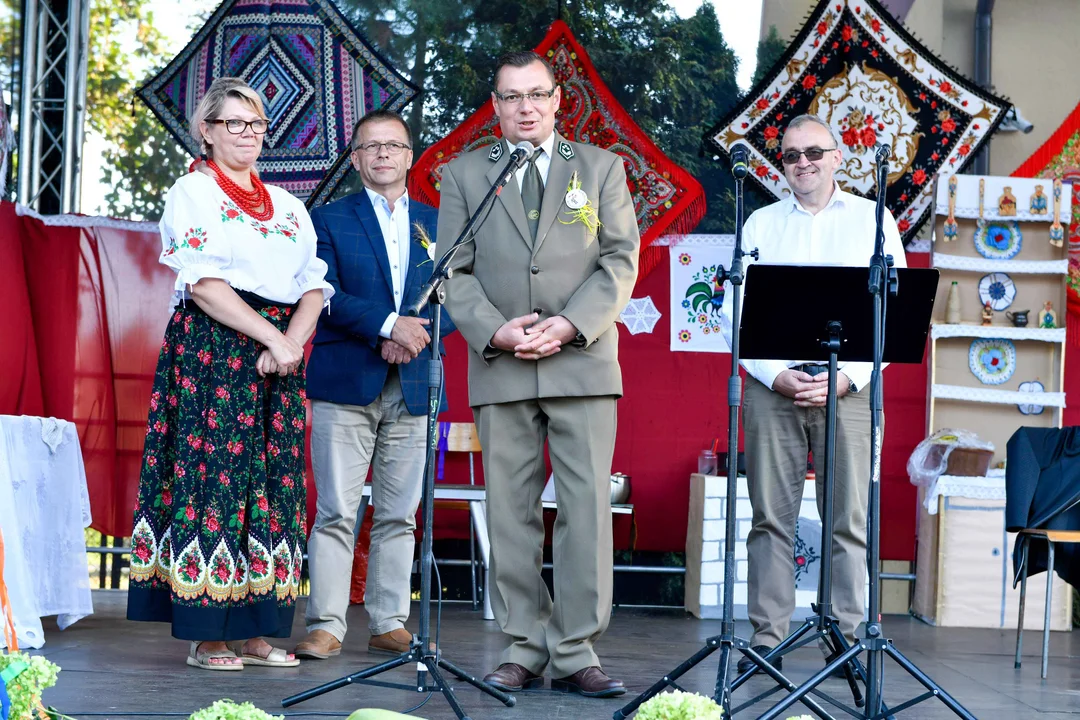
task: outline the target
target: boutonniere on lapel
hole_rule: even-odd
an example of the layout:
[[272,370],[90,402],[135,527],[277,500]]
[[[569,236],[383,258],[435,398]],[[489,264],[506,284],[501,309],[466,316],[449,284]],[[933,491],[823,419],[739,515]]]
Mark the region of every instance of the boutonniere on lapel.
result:
[[413,223],[414,236],[418,241],[427,254],[428,259],[416,264],[419,266],[435,260],[436,243],[432,241],[423,225],[418,221]]
[[593,233],[597,232],[601,224],[592,201],[581,188],[581,184],[577,171],[574,171],[567,188],[564,203],[568,209],[563,213],[570,216],[570,220],[559,220],[563,224],[569,225],[578,222],[583,224]]

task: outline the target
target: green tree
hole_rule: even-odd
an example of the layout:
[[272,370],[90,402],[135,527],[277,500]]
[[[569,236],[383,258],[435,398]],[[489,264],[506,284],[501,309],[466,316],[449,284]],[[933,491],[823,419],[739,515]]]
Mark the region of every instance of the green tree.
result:
[[135,104],[135,91],[141,82],[162,66],[168,60],[162,34],[155,26],[150,0],[93,0],[90,19],[90,45],[87,87],[87,117],[90,128],[106,140],[101,181],[110,189],[106,196],[106,212],[114,216],[135,219],[158,219],[164,206],[165,192],[186,169],[188,156],[163,126],[144,106]]
[[767,36],[759,41],[756,56],[757,63],[752,82],[754,86],[763,79],[765,75],[782,56],[788,46],[780,37],[775,25],[771,25]]

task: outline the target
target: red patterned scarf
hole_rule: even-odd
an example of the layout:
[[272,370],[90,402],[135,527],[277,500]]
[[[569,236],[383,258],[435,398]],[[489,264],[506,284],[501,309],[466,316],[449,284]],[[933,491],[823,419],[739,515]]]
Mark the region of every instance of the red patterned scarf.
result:
[[[563,88],[562,105],[556,119],[556,129],[566,139],[607,149],[623,157],[641,236],[640,278],[652,270],[663,256],[663,248],[650,246],[662,234],[688,234],[705,214],[705,195],[700,183],[668,158],[633,121],[617,101],[597,73],[587,54],[563,21],[556,20],[535,50],[552,64],[558,84]],[[409,194],[423,202],[438,206],[442,167],[458,155],[500,141],[501,132],[491,104],[487,102],[451,134],[428,149],[415,164],[409,179]]]

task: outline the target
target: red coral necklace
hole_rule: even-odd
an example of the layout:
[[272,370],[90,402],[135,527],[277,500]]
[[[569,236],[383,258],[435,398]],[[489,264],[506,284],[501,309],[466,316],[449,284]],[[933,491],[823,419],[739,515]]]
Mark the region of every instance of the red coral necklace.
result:
[[[254,172],[250,176],[254,190],[249,191],[244,189],[226,175],[212,159],[208,159],[207,164],[215,173],[217,183],[229,198],[242,210],[255,219],[261,221],[270,220],[273,216],[274,210],[271,196],[266,187]],[[262,211],[257,210],[261,205]]]

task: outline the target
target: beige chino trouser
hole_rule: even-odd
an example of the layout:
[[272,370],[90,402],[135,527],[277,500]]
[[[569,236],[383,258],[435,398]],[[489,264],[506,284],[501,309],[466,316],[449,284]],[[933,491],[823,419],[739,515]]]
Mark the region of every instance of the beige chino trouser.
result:
[[[791,400],[747,376],[744,409],[745,448],[748,488],[753,512],[752,528],[747,539],[748,567],[748,613],[755,632],[750,644],[774,647],[788,634],[790,620],[795,608],[794,538],[805,482],[808,450],[815,457],[818,511],[822,512],[826,429],[825,408],[797,408]],[[832,597],[833,613],[845,638],[854,642],[856,628],[864,618],[864,592],[866,577],[866,520],[870,467],[870,424],[869,389],[838,398],[835,451]]]

